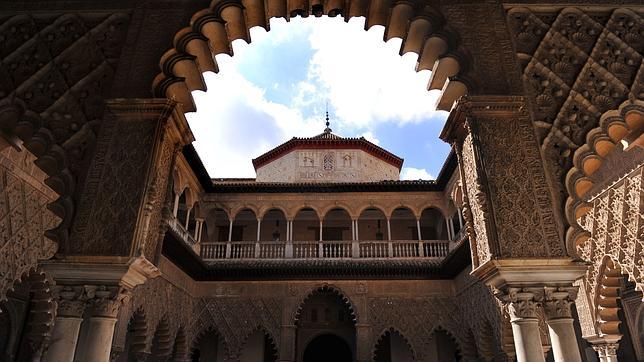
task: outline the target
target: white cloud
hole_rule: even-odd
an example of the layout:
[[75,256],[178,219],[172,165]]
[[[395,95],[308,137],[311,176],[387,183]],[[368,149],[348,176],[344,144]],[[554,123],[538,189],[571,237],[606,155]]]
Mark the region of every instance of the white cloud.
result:
[[380,140],[370,131],[362,133],[364,134],[361,135],[370,142],[376,145],[380,145]]
[[[376,27],[364,32],[364,19],[352,19],[348,25],[338,18],[333,19],[324,17],[313,19],[292,19],[290,23],[272,18],[270,34],[258,27],[250,29],[252,45],[240,40],[233,41],[234,58],[222,54],[216,57],[220,70],[219,74],[205,73],[208,92],[193,92],[198,112],[187,115],[196,140],[195,145],[211,177],[255,177],[251,159],[295,136],[304,137],[321,133],[323,126],[324,103],[328,100],[333,130],[347,136],[361,135],[377,145],[381,142],[373,131],[378,124],[389,122],[400,124],[429,120],[434,114],[435,93],[425,91],[429,72],[415,73],[414,68],[417,56],[410,53],[401,58],[398,54],[400,39],[382,43],[383,27]],[[295,49],[300,52],[311,52],[310,63],[301,65],[309,70],[305,79],[274,80],[283,77],[273,75],[263,89],[244,77],[238,68],[241,60],[260,68],[266,57],[276,46],[294,41],[301,45],[303,40],[294,40],[299,36],[308,37],[311,49]],[[265,92],[292,89],[293,96],[287,104],[274,103],[267,99]],[[408,168],[415,179],[431,177],[425,170]],[[294,70],[284,66],[284,75]],[[278,57],[290,57],[287,52]]]
[[436,178],[425,169],[422,169],[410,167],[403,167],[402,171],[400,176],[401,180],[433,180]]
[[393,39],[383,44],[384,26],[375,26],[366,32],[362,30],[364,26],[364,18],[354,18],[347,25],[337,18],[320,18],[318,26],[312,28],[309,38],[314,51],[309,68],[309,81],[320,84],[326,91],[337,116],[347,123],[359,129],[372,128],[376,123],[393,122],[400,124],[427,120],[434,115],[438,91],[426,92],[426,88],[430,71],[415,72],[417,54],[407,53],[401,58],[398,53],[401,43],[401,39]]

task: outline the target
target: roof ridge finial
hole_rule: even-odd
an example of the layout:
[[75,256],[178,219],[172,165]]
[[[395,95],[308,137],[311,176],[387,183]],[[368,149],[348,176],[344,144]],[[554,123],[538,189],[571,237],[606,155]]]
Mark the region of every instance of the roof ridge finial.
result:
[[328,100],[325,104],[326,116],[326,127],[324,131],[326,133],[331,133],[332,131],[332,129],[330,127],[329,117],[328,106]]

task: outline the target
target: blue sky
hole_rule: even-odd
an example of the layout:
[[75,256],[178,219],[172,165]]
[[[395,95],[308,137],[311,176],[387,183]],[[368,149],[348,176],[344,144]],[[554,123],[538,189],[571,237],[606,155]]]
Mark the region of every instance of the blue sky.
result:
[[308,137],[321,133],[324,128],[324,112],[327,103],[334,133],[348,137],[362,136],[405,159],[401,179],[430,179],[436,177],[449,151],[449,146],[437,138],[448,113],[434,110],[439,91],[426,91],[430,71],[414,72],[417,54],[409,53],[402,57],[397,54],[402,40],[394,39],[383,43],[383,27],[377,25],[365,33],[363,18],[355,18],[346,23],[340,18],[294,18],[288,23],[283,19],[272,19],[270,33],[258,28],[251,29],[251,45],[239,40],[233,42],[234,56],[220,55],[216,57],[220,70],[218,74],[204,73],[208,92],[193,92],[198,111],[187,116],[196,139],[195,146],[211,177],[256,177],[250,160],[293,137]]

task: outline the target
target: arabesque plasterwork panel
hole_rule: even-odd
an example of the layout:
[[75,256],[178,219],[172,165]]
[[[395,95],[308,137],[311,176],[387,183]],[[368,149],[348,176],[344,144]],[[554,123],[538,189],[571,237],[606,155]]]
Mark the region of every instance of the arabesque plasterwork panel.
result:
[[26,150],[20,151],[10,148],[6,148],[0,152],[0,301],[5,300],[7,290],[11,289],[14,283],[27,275],[31,269],[35,269],[39,261],[51,258],[58,248],[57,244],[45,236],[45,231],[55,227],[60,220],[46,206],[56,199],[56,195],[49,187],[44,184],[45,174],[33,164],[35,157]]

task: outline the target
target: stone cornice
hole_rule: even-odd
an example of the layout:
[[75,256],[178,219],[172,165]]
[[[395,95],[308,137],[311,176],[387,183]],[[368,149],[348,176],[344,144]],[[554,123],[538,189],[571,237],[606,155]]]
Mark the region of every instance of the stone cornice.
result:
[[471,273],[483,280],[489,285],[497,289],[503,289],[509,286],[518,287],[530,287],[536,285],[543,285],[544,281],[549,285],[554,287],[559,286],[566,286],[570,285],[585,274],[587,267],[586,263],[576,261],[566,258],[555,259],[555,258],[548,259],[519,259],[491,260],[481,265]]
[[466,120],[469,118],[515,118],[524,119],[529,117],[529,114],[525,98],[520,96],[464,96],[459,99],[456,105],[450,114],[439,137],[444,141],[450,143],[457,141],[462,141],[467,132]]

